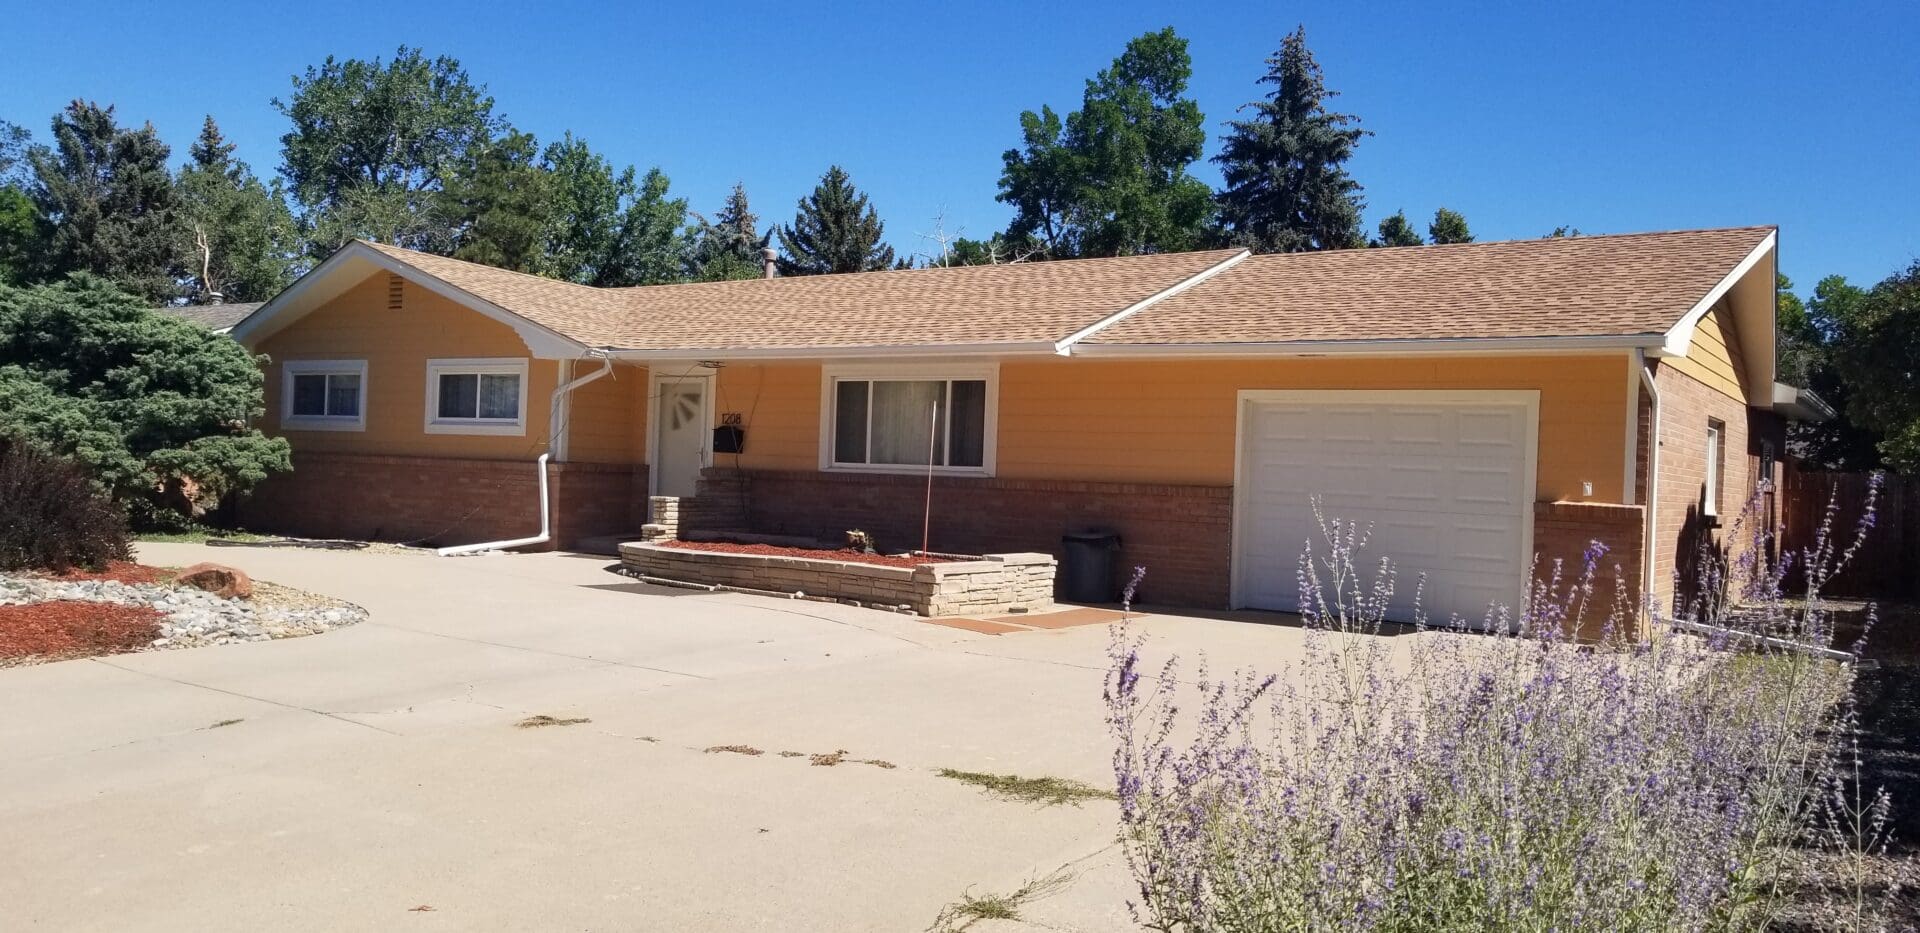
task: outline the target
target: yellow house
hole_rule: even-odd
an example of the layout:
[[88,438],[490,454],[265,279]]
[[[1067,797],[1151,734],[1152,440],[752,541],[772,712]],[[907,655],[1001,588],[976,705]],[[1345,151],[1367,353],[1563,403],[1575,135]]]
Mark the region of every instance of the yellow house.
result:
[[859,527],[889,548],[965,552],[1058,549],[1063,533],[1099,526],[1120,534],[1125,564],[1146,566],[1145,600],[1208,607],[1296,608],[1296,565],[1320,514],[1372,524],[1373,551],[1400,564],[1403,612],[1421,573],[1428,612],[1478,617],[1490,603],[1515,603],[1531,573],[1604,542],[1603,568],[1643,591],[1668,594],[1675,569],[1778,468],[1783,413],[1808,407],[1774,382],[1775,229],[1747,228],[1262,256],[1232,251],[596,290],[362,241],[348,245],[234,328],[233,336],[266,358],[269,430],[293,441],[295,471],[267,482],[241,509],[254,529],[425,542],[560,546],[637,531],[652,495],[681,497],[687,524],[834,540]]

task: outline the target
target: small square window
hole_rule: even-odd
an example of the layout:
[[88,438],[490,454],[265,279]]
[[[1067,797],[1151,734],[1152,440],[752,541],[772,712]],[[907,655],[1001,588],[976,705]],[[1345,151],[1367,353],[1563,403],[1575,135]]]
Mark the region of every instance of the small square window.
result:
[[366,365],[363,360],[331,361],[302,361],[288,361],[284,365],[282,428],[293,430],[364,430],[363,401]]

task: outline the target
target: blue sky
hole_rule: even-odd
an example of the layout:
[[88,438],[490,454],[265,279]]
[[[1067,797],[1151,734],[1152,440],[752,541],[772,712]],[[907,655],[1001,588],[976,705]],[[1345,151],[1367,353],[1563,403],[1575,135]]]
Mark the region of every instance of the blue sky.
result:
[[272,172],[284,123],[269,101],[288,92],[290,75],[325,58],[388,56],[403,42],[460,59],[515,124],[547,140],[571,128],[619,164],[660,165],[696,210],[711,211],[738,179],[764,220],[785,220],[827,165],[840,162],[872,197],[898,250],[925,251],[935,215],[945,212],[947,229],[983,237],[1004,226],[1010,212],[994,200],[1002,151],[1016,143],[1021,109],[1076,108],[1083,83],[1137,34],[1171,24],[1190,41],[1196,69],[1191,89],[1214,128],[1258,92],[1254,82],[1282,35],[1302,23],[1342,107],[1372,130],[1350,167],[1366,188],[1368,225],[1402,207],[1421,224],[1441,204],[1464,212],[1481,239],[1530,238],[1565,223],[1591,233],[1765,223],[1782,226],[1782,266],[1803,291],[1830,272],[1869,284],[1920,258],[1920,67],[1912,53],[1920,12],[1915,2],[1501,4],[1371,3],[890,3],[817,9],[801,3],[468,3],[337,0],[323,5],[16,3],[4,15],[7,55],[0,63],[0,116],[45,135],[47,118],[74,96],[115,103],[124,121],[151,120],[182,159],[204,113],[212,113],[258,172]]

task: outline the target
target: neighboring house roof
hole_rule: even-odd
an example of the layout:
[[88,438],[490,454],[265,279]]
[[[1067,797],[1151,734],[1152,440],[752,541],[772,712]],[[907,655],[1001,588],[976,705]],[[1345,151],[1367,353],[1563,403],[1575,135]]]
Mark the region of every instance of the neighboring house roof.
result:
[[1717,301],[1730,301],[1771,383],[1774,227],[1743,228],[1257,256],[1238,250],[606,289],[584,286],[363,241],[348,244],[234,329],[235,337],[253,344],[380,270],[398,274],[514,328],[538,356],[575,357],[594,349],[630,359],[746,358],[1041,353],[1105,355],[1132,353],[1472,352],[1608,347],[1684,356],[1695,325]]
[[263,302],[229,303],[205,305],[165,306],[156,309],[162,313],[181,318],[219,333],[225,333],[265,303]]
[[1739,228],[1253,256],[1229,271],[1087,338],[1094,345],[1204,345],[1350,341],[1443,340],[1664,335],[1775,233],[1772,227]]

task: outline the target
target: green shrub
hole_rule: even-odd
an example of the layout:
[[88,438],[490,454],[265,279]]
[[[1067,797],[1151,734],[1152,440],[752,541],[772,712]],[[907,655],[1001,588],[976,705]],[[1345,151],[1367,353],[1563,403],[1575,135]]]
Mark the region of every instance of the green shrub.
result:
[[0,571],[35,570],[62,572],[78,567],[99,570],[110,561],[130,558],[127,518],[76,463],[52,455],[25,441],[0,436]]

